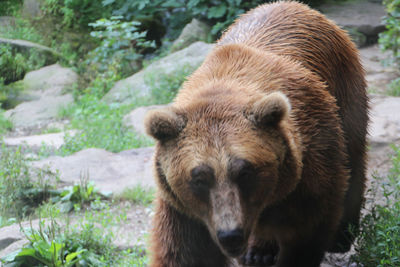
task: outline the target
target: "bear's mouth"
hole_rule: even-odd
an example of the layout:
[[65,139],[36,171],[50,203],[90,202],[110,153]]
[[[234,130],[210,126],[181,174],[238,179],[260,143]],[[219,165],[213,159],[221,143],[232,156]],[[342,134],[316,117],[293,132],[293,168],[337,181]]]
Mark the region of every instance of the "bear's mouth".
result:
[[236,230],[228,231],[218,231],[217,235],[218,239],[218,241],[221,247],[229,256],[234,257],[240,256],[244,251],[246,247],[245,244],[245,237],[244,233],[242,229],[234,229]]

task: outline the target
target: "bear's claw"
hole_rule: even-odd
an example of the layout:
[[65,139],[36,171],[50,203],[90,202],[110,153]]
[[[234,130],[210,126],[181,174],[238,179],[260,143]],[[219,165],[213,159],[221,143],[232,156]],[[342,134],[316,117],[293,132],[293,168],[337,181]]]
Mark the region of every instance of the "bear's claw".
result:
[[261,253],[261,251],[253,250],[255,249],[251,249],[245,253],[241,258],[240,260],[241,264],[248,266],[271,266],[275,264],[276,260],[276,255],[269,253]]

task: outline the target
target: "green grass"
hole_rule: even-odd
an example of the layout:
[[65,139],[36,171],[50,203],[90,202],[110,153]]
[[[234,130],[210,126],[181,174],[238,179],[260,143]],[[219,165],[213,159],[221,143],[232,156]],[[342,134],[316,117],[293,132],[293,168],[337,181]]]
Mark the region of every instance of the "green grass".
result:
[[11,218],[16,218],[21,219],[25,216],[31,214],[37,206],[38,206],[49,197],[48,191],[57,183],[58,179],[57,175],[46,169],[30,170],[27,162],[19,148],[15,151],[2,145],[0,149],[0,216],[3,222]]
[[15,25],[11,25],[7,27],[0,27],[0,37],[6,38],[9,39],[19,39],[41,44],[45,44],[44,40],[38,30],[27,20],[22,18],[17,15],[15,19]]
[[117,201],[121,201],[123,200],[131,202],[137,204],[146,205],[150,205],[154,199],[155,191],[154,189],[150,188],[146,188],[142,186],[138,185],[133,187],[124,189],[120,194],[114,197]]
[[0,109],[0,137],[6,133],[7,132],[11,130],[12,130],[13,126],[12,122],[4,117],[4,111]]
[[394,96],[399,97],[400,95],[400,78],[398,78],[394,80],[388,85],[388,90],[387,94],[391,96]]
[[361,231],[357,241],[355,249],[357,253],[353,258],[354,261],[365,267],[395,267],[400,266],[400,147],[394,147],[395,155],[392,160],[393,166],[386,182],[382,180],[382,186],[386,203],[385,205],[375,205],[372,209],[362,220],[361,225]]
[[129,149],[153,145],[152,141],[148,138],[137,135],[130,129],[125,126],[122,121],[124,116],[129,110],[126,106],[108,105],[92,95],[84,95],[75,105],[64,111],[64,116],[72,119],[71,124],[72,128],[77,129],[78,133],[72,136],[67,134],[65,137],[65,143],[60,149],[59,153],[62,155],[68,155],[86,148],[101,148],[113,152],[118,152]]
[[[111,210],[109,206],[105,206],[101,211],[92,212],[86,212],[83,217],[73,224],[67,219],[66,226],[61,227],[55,218],[59,217],[59,212],[56,210],[51,211],[51,216],[49,220],[40,219],[39,224],[39,229],[34,229],[32,226],[23,230],[29,241],[23,248],[7,255],[6,257],[2,258],[3,263],[13,266],[47,266],[51,267],[80,266],[146,266],[147,262],[147,257],[140,248],[121,250],[116,247],[113,242],[115,238],[114,234],[114,230],[126,222],[126,215],[125,211],[116,212]],[[59,221],[64,220],[66,218],[59,218]]]

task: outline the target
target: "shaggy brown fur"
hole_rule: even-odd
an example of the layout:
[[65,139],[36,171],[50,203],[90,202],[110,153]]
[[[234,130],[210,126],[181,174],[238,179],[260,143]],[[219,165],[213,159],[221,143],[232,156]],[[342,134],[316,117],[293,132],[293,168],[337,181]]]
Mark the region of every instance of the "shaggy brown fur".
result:
[[368,119],[364,75],[356,49],[345,33],[322,15],[297,2],[278,2],[260,6],[241,17],[222,37],[201,66],[186,82],[170,108],[149,113],[145,122],[148,133],[158,140],[155,158],[156,176],[159,190],[157,198],[151,252],[151,266],[181,267],[186,266],[228,266],[235,257],[246,265],[266,266],[274,264],[279,267],[306,267],[319,266],[325,251],[347,251],[353,241],[347,230],[349,225],[357,226],[363,197],[365,174],[365,139]]

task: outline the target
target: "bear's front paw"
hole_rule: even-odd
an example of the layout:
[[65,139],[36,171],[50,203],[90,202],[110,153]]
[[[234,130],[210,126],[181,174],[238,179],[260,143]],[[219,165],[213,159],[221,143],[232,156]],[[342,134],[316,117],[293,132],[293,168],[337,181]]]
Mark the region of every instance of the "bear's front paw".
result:
[[267,251],[264,249],[258,249],[253,247],[248,250],[240,259],[240,263],[246,266],[273,266],[276,262],[277,258],[277,254],[272,252],[273,251]]

